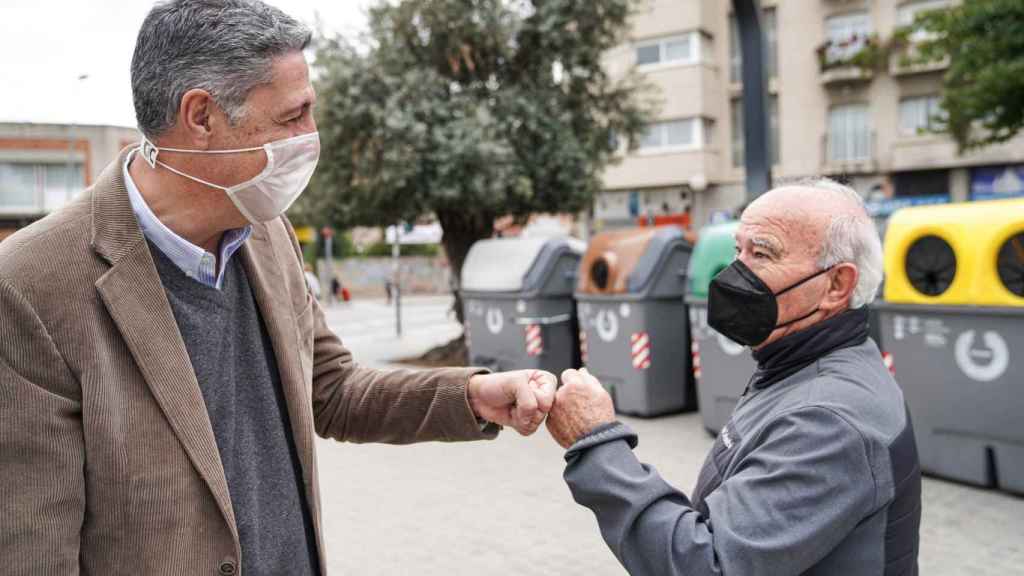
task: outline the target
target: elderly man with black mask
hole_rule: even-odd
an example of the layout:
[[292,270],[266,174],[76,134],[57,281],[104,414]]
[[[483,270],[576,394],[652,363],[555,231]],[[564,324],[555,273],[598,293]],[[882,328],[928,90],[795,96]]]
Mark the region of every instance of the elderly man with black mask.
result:
[[567,450],[565,478],[577,502],[593,510],[608,546],[633,575],[848,575],[916,574],[920,516],[920,473],[912,428],[901,391],[882,362],[878,348],[869,337],[867,304],[873,299],[883,276],[880,240],[856,192],[826,179],[769,191],[745,209],[737,235],[737,259],[713,280],[709,296],[709,324],[726,336],[751,348],[758,367],[727,425],[721,430],[690,497],[669,486],[652,467],[640,463],[631,450],[637,445],[637,434],[615,419],[611,399],[595,378],[585,371],[566,371],[548,422],[551,434]]

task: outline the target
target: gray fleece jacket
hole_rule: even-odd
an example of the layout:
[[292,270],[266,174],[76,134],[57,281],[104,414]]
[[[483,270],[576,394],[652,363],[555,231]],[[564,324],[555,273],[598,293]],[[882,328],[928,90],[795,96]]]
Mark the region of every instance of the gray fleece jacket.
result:
[[829,352],[796,372],[769,385],[749,388],[709,453],[691,498],[666,483],[653,467],[640,463],[632,451],[638,436],[621,423],[601,427],[569,448],[565,478],[576,501],[594,511],[605,541],[632,576],[711,575],[916,575],[920,513],[920,473],[912,428],[899,387],[881,362],[878,348],[871,340]]

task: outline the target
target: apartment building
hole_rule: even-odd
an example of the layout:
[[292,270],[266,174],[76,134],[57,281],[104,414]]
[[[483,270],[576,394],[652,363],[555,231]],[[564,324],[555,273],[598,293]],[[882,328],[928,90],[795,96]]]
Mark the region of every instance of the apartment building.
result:
[[[960,156],[950,137],[929,132],[941,95],[941,81],[946,65],[908,66],[900,54],[880,49],[919,12],[949,6],[956,0],[762,0],[767,50],[771,134],[775,181],[821,175],[843,179],[864,195],[875,214],[883,217],[900,205],[988,199],[1024,194],[1024,137]],[[731,211],[745,201],[741,58],[731,2],[724,0],[645,0],[633,20],[630,40],[606,55],[606,68],[617,77],[635,69],[653,88],[661,105],[657,117],[633,152],[620,147],[621,162],[605,171],[603,192],[596,198],[592,212],[594,229],[632,225],[642,221],[671,221],[700,227],[720,213]]]
[[20,123],[0,123],[0,240],[27,224],[62,206],[92,183],[104,167],[115,158],[122,148],[139,141],[140,135],[135,129],[111,126]]

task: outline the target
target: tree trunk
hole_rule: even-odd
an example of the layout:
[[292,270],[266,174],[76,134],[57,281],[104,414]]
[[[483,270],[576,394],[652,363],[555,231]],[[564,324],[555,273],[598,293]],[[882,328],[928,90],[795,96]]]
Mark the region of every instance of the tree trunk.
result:
[[437,210],[437,215],[443,230],[443,246],[451,267],[451,278],[452,290],[455,297],[454,310],[460,323],[465,323],[460,293],[462,267],[470,249],[476,241],[491,237],[494,231],[494,215],[488,213],[472,212],[456,209]]

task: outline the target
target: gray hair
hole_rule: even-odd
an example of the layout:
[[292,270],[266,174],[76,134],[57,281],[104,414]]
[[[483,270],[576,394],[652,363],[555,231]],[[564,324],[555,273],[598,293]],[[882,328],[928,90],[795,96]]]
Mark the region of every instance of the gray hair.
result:
[[845,262],[855,264],[859,273],[859,278],[850,300],[850,308],[854,309],[862,307],[873,302],[883,279],[883,252],[879,233],[864,208],[863,198],[852,188],[827,178],[816,178],[800,182],[799,185],[816,189],[853,203],[858,207],[860,214],[840,214],[832,217],[828,227],[818,262],[819,268],[824,269]]
[[139,32],[131,66],[132,91],[139,130],[149,138],[157,137],[174,125],[183,94],[192,89],[206,89],[234,124],[244,116],[247,97],[253,88],[272,81],[272,61],[277,57],[296,51],[302,51],[310,44],[312,36],[310,29],[281,11],[258,0],[168,0],[154,6],[145,19]]

